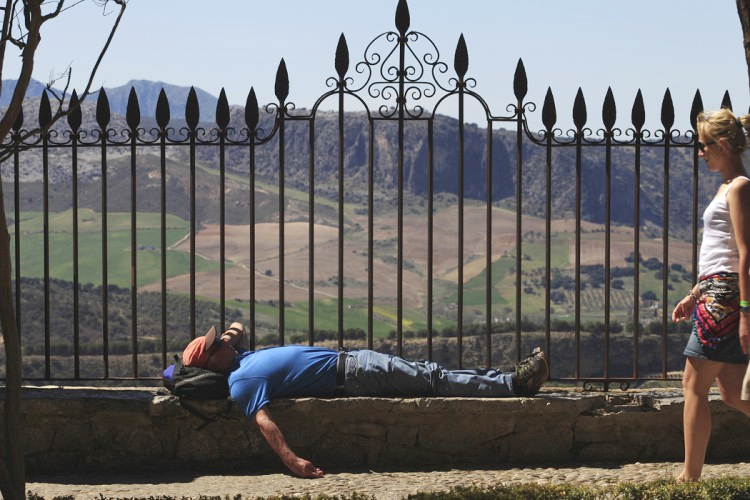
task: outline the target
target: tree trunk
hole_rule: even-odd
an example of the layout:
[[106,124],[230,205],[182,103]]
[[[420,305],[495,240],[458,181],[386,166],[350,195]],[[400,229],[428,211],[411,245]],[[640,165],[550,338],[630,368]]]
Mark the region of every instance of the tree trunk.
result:
[[[13,301],[12,270],[10,255],[10,239],[6,218],[2,183],[0,179],[0,331],[3,337],[6,357],[6,379],[4,405],[4,445],[0,452],[0,492],[5,499],[20,500],[25,499],[25,461],[23,448],[24,430],[21,421],[22,352]],[[63,11],[64,0],[55,0],[56,9],[42,16],[42,0],[6,0],[3,12],[3,22],[0,34],[0,89],[5,58],[5,50],[12,37],[11,17],[22,15],[26,32],[23,38],[22,65],[11,100],[0,121],[0,142],[4,142],[21,108],[33,71],[35,53],[41,40],[40,35],[42,24],[54,18]],[[88,93],[99,65],[109,46],[125,11],[127,0],[100,0],[105,9],[110,1],[118,5],[120,9],[109,35],[90,74],[89,81],[80,99],[82,101]],[[58,111],[53,118],[53,122],[63,117],[61,101]]]
[[[0,490],[5,498],[22,500],[25,496],[25,460],[22,441],[25,435],[24,429],[21,423],[21,397],[22,357],[19,334],[14,309],[12,283],[12,269],[10,257],[10,241],[5,210],[2,182],[0,180],[0,327],[2,331],[6,357],[6,381],[4,407],[4,461],[0,461]],[[33,72],[34,56],[40,40],[40,30],[42,22],[40,3],[32,3],[24,6],[24,12],[31,15],[26,17],[28,31],[23,52],[23,64],[11,102],[0,122],[0,140],[4,140],[19,112]]]
[[736,0],[737,9],[743,32],[743,43],[748,71],[748,84],[750,89],[750,0]]
[[6,222],[2,184],[0,180],[0,298],[0,326],[2,330],[6,357],[6,380],[4,404],[5,449],[4,460],[0,461],[0,489],[4,498],[11,499],[23,499],[25,495],[25,471],[23,450],[20,441],[24,434],[21,425],[20,403],[21,399],[21,349],[12,299],[13,293],[11,282],[12,269],[10,258],[10,239]]

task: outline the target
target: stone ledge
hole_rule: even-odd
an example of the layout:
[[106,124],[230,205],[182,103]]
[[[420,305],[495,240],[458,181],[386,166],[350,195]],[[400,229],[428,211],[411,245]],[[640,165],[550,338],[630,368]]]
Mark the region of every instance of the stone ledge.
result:
[[[274,401],[270,408],[291,446],[301,455],[324,467],[363,467],[564,463],[580,461],[678,461],[682,459],[682,400],[680,391],[668,389],[602,393],[547,389],[534,398],[479,399],[471,398],[301,398]],[[26,430],[25,445],[29,472],[99,471],[139,471],[157,468],[221,468],[247,471],[280,463],[254,426],[234,407],[230,413],[231,420],[222,419],[197,432],[200,421],[181,407],[176,399],[155,388],[28,387],[23,390],[22,411]],[[747,417],[725,406],[714,393],[710,400],[714,417],[709,460],[750,460],[750,436]],[[205,413],[218,413],[225,409],[224,401],[194,402]]]

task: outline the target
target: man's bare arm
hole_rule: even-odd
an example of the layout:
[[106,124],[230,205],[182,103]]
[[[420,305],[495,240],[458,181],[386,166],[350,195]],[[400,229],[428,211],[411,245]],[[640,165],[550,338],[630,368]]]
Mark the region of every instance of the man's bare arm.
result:
[[287,468],[300,477],[311,478],[318,478],[323,477],[324,472],[308,461],[297,456],[288,445],[281,431],[272,419],[269,411],[265,408],[262,408],[255,414],[254,421],[259,428],[263,436],[274,451],[280,458]]

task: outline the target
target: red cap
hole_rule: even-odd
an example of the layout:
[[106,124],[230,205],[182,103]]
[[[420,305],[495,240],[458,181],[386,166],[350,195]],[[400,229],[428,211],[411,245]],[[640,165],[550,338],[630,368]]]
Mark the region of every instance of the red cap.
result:
[[215,326],[212,326],[204,336],[198,337],[191,341],[183,352],[182,361],[185,366],[190,366],[194,367],[205,368],[208,360],[208,349],[213,345],[216,340],[217,332]]

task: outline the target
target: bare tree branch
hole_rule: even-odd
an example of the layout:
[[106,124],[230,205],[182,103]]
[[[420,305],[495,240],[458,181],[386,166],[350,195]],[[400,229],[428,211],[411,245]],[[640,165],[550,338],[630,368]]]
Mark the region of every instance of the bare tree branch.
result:
[[56,9],[51,13],[43,16],[42,19],[42,23],[43,23],[58,16],[59,14],[62,10],[65,0],[59,0]]
[[[17,39],[20,44],[25,44],[21,40],[25,36],[23,31],[21,27],[20,17],[24,10],[18,8],[18,4],[20,0],[15,0],[13,6],[13,13],[14,11],[13,20],[17,27],[16,29],[21,36]],[[9,35],[12,35],[12,25],[11,28],[8,32]]]
[[[127,4],[127,0],[111,0],[115,3],[120,6],[120,11],[111,30],[108,38],[99,55],[90,75],[90,77],[84,91],[79,97],[79,105],[89,95],[91,86],[93,82],[96,73],[113,39],[120,22],[124,14]],[[105,0],[103,8],[105,8],[109,0]]]
[[[10,260],[9,235],[0,179],[0,263],[0,302],[0,322],[6,354],[6,390],[4,412],[5,461],[0,463],[3,478],[8,476],[11,482],[3,484],[3,495],[15,499],[23,498],[25,487],[25,460],[21,442],[23,431],[21,424],[20,404],[21,400],[21,351],[20,340],[11,298],[12,269]],[[40,40],[41,16],[40,4],[35,1],[25,1],[24,6],[24,16],[28,30],[27,43],[22,53],[22,68],[8,108],[0,123],[0,138],[6,137],[20,110],[33,70],[35,53]]]
[[[12,28],[12,15],[14,7],[14,2],[11,0],[6,0],[4,11],[2,27],[2,39],[0,39],[0,69],[3,68],[5,59],[6,50],[8,41],[13,41],[10,37],[10,31]],[[0,78],[0,95],[2,92],[2,78]]]
[[16,119],[18,113],[21,108],[24,97],[33,72],[34,64],[34,58],[36,50],[40,41],[40,31],[42,24],[42,20],[40,4],[34,1],[25,1],[24,13],[29,29],[27,37],[27,43],[22,53],[22,65],[13,95],[6,113],[0,121],[0,138],[4,138],[7,135]]

